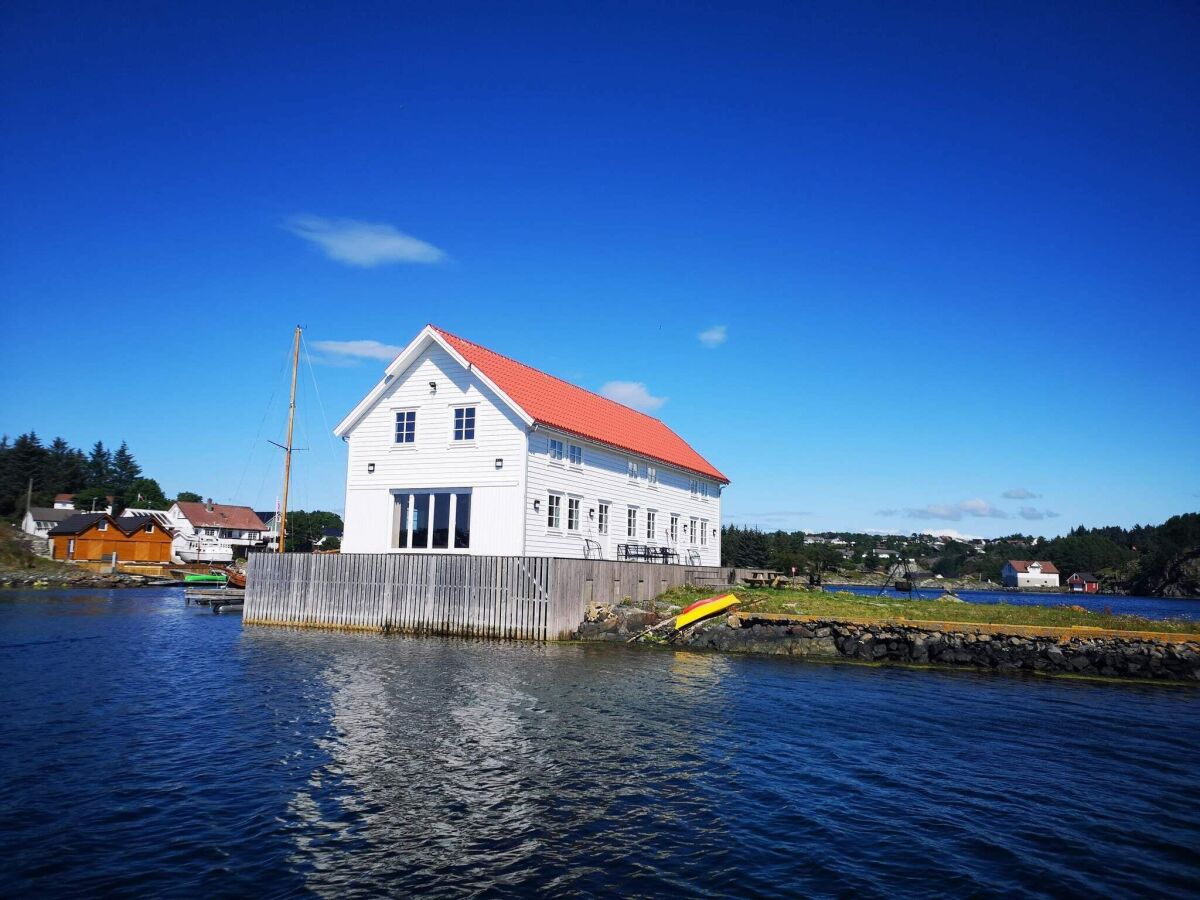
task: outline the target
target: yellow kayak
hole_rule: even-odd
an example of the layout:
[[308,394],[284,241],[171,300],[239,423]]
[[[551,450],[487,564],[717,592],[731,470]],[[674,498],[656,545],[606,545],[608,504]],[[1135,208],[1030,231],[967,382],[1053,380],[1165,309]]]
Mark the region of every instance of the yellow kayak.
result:
[[674,624],[676,631],[689,625],[718,614],[736,605],[740,604],[740,600],[732,594],[728,594],[699,600],[688,606],[677,615]]

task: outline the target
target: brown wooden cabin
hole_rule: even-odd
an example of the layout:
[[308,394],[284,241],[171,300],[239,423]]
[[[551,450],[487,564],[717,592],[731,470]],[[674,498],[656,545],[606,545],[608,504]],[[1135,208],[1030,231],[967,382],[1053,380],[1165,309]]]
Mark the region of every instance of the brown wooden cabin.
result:
[[66,520],[49,531],[48,536],[52,544],[52,559],[61,560],[110,561],[114,553],[118,562],[170,562],[172,555],[172,535],[150,516],[114,517],[105,513],[80,513]]

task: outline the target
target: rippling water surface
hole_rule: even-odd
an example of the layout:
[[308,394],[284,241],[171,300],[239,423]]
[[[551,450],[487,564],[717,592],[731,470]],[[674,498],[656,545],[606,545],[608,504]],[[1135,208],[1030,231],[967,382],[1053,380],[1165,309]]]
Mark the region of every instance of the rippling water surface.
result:
[[240,620],[184,605],[179,591],[0,593],[0,894],[319,895],[526,893],[922,896],[951,894],[1186,895],[1200,885],[1200,789],[1196,773],[1200,690],[948,673],[589,645],[535,645],[243,628]]

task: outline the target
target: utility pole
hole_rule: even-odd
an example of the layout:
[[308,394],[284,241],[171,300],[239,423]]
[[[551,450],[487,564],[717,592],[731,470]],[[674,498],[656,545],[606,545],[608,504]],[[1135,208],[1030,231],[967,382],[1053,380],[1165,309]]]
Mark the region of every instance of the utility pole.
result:
[[285,462],[280,519],[278,553],[284,553],[286,541],[286,523],[291,461],[293,446],[293,430],[296,399],[296,388],[301,332],[301,327],[297,326],[295,332],[293,354],[293,364],[291,380],[289,409],[285,453]]

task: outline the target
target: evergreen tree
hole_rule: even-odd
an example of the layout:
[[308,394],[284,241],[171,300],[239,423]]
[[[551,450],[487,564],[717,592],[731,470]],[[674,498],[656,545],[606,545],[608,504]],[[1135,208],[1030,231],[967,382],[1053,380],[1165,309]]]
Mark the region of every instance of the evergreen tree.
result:
[[87,486],[94,488],[108,488],[112,475],[112,455],[99,440],[93,445],[87,464]]
[[117,494],[123,494],[133,482],[141,476],[142,470],[129,450],[127,443],[123,441],[111,460],[111,476],[109,485]]

